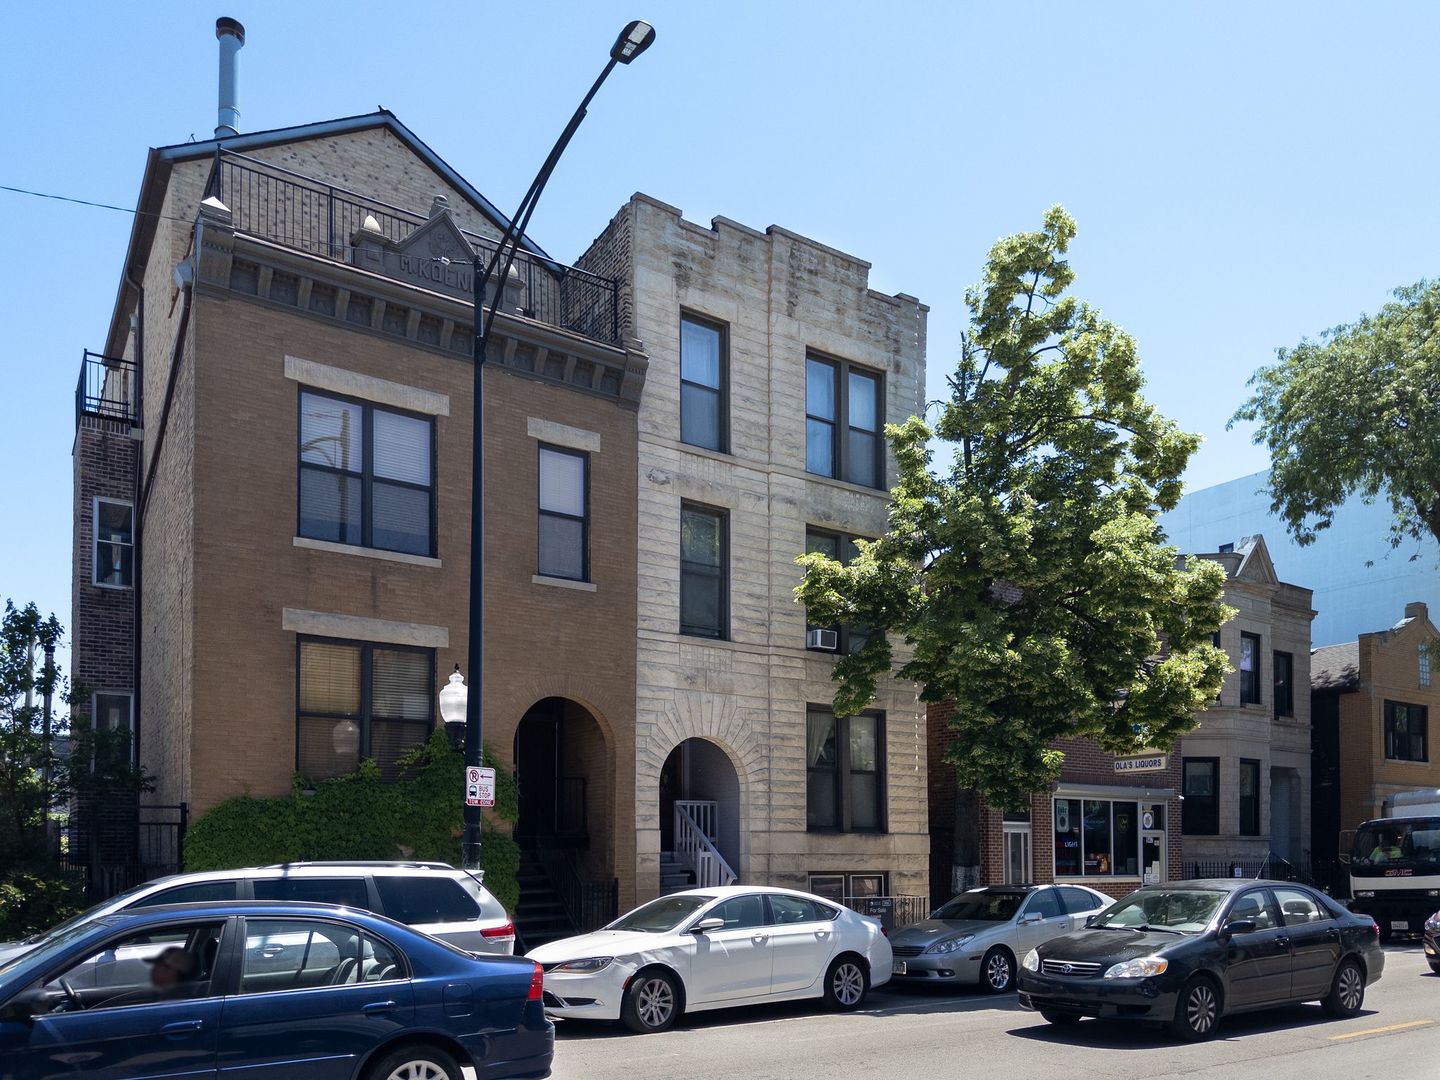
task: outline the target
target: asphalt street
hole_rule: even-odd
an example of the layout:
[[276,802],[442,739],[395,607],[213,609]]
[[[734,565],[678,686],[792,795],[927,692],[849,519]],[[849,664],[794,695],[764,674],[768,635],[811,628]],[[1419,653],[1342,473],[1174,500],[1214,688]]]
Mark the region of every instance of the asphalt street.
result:
[[1090,1021],[1062,1030],[1019,1008],[1013,994],[994,999],[973,990],[883,989],[873,992],[862,1011],[844,1015],[829,1013],[817,1002],[699,1013],[663,1035],[632,1036],[615,1026],[564,1021],[557,1023],[555,1080],[753,1080],[804,1080],[808,1078],[985,1075],[1021,1080],[1184,1077],[1221,1080],[1318,1080],[1386,1077],[1392,1080],[1440,1076],[1440,975],[1431,974],[1417,943],[1388,947],[1384,978],[1369,988],[1363,1013],[1350,1021],[1330,1020],[1317,1005],[1296,1006],[1224,1019],[1216,1039],[1202,1044],[1177,1044],[1150,1027]]

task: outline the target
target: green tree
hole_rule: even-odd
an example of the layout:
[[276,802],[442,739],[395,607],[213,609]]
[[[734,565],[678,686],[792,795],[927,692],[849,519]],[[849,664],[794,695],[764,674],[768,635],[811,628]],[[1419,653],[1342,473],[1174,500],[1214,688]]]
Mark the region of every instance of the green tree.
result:
[[[851,715],[873,700],[877,679],[893,669],[892,641],[903,640],[911,652],[897,673],[920,684],[924,701],[954,701],[953,740],[948,756],[961,784],[999,806],[1016,807],[1056,778],[1063,756],[1052,744],[1064,737],[1091,737],[1112,754],[1168,745],[1196,724],[1195,713],[1213,700],[1229,667],[1210,637],[1232,612],[1223,605],[1224,571],[1212,561],[1180,559],[1165,542],[1155,516],[1177,503],[1183,470],[1200,439],[1181,432],[1143,399],[1140,363],[1132,337],[1067,292],[1074,275],[1064,257],[1075,230],[1074,221],[1059,206],[1046,213],[1043,230],[1011,236],[992,247],[982,281],[965,294],[972,320],[934,430],[918,417],[886,429],[899,466],[886,533],[845,566],[819,553],[799,557],[806,575],[795,593],[814,621],[856,623],[872,631],[862,648],[835,663],[836,712]],[[934,436],[956,448],[952,466],[937,473],[928,446]]]
[[1395,290],[1395,299],[1373,315],[1325,332],[1319,341],[1304,340],[1292,349],[1277,349],[1277,363],[1259,369],[1249,381],[1254,393],[1230,421],[1258,422],[1254,442],[1268,446],[1272,456],[1269,486],[1273,509],[1299,544],[1307,545],[1332,524],[1335,509],[1356,492],[1368,503],[1383,498],[1393,508],[1392,546],[1428,535],[1440,541],[1440,283],[1422,282]]

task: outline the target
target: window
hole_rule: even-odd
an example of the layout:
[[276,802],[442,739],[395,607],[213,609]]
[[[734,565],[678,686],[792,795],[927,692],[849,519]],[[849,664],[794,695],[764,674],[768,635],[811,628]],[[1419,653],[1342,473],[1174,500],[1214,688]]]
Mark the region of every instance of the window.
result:
[[1257,889],[1246,892],[1236,899],[1226,918],[1227,922],[1242,919],[1254,920],[1257,931],[1273,929],[1278,922],[1266,890]]
[[[806,552],[822,552],[833,559],[849,565],[859,554],[856,544],[857,537],[806,528]],[[865,628],[849,624],[833,624],[824,628],[807,622],[807,631],[818,628],[834,630],[837,635],[836,653],[844,655],[856,652],[865,644],[868,634]]]
[[161,890],[134,902],[130,907],[136,908],[183,903],[199,903],[219,901],[232,901],[237,899],[237,883],[232,880],[189,884]]
[[[888,895],[888,877],[884,873],[810,873],[809,878],[809,891],[817,896],[849,906],[851,902],[872,897],[883,897]],[[836,913],[821,912],[823,918],[833,918]]]
[[806,358],[806,468],[809,473],[838,478],[868,487],[884,487],[884,448],[881,433],[883,410],[882,376],[851,366],[848,362],[811,357]]
[[726,412],[727,372],[727,338],[725,326],[685,314],[681,320],[680,353],[680,436],[682,442],[720,452],[727,451],[728,436]]
[[1257,634],[1241,633],[1240,676],[1241,704],[1259,704],[1261,700],[1259,677],[1261,639]]
[[1332,916],[1322,908],[1310,894],[1296,888],[1275,888],[1273,892],[1285,924],[1289,926],[1311,922],[1328,921]]
[[1197,758],[1185,757],[1183,761],[1183,775],[1184,799],[1182,807],[1182,832],[1189,835],[1217,835],[1219,831],[1218,824],[1218,758]]
[[388,945],[345,924],[312,919],[248,919],[241,965],[240,994],[253,994],[388,981],[406,977],[400,956]]
[[254,900],[317,903],[327,903],[369,910],[371,905],[365,878],[359,876],[342,878],[299,877],[286,876],[271,878],[254,879],[253,886]]
[[723,511],[686,503],[681,508],[681,532],[680,633],[722,639],[728,637],[727,587],[728,583],[728,554],[727,519]]
[[1428,688],[1431,682],[1430,661],[1430,652],[1431,646],[1423,643],[1418,649],[1418,683],[1420,688]]
[[1227,542],[1218,545],[1217,551],[1220,553],[1229,553],[1233,552],[1235,548],[1233,542]]
[[435,660],[433,650],[304,638],[298,641],[297,684],[297,770],[310,780],[353,773],[363,758],[374,759],[386,780],[397,778],[396,759],[405,751],[427,739],[433,726]]
[[133,695],[128,692],[98,692],[93,696],[92,713],[92,730],[94,737],[94,753],[116,763],[133,761],[134,748]]
[[1060,917],[1064,914],[1060,897],[1057,890],[1053,888],[1042,888],[1033,893],[1026,905],[1022,917],[1038,915],[1045,919]]
[[1056,876],[1124,876],[1135,877],[1139,875],[1139,833],[1138,806],[1135,802],[1098,799],[1056,798],[1054,802],[1054,855]]
[[303,390],[300,395],[299,448],[299,535],[308,538],[426,556],[434,555],[433,422],[430,418],[381,409],[371,405]]
[[458,882],[447,878],[429,878],[414,876],[377,875],[374,879],[385,914],[390,918],[411,925],[475,921],[481,915],[477,902]]
[[1384,738],[1385,758],[1394,760],[1422,762],[1427,761],[1426,750],[1427,707],[1395,702],[1386,700],[1384,704]]
[[884,714],[870,712],[840,719],[820,708],[812,708],[807,715],[807,827],[810,831],[885,832],[883,754]]
[[724,920],[724,930],[742,930],[758,928],[767,924],[764,898],[758,894],[736,897],[719,904],[708,912],[706,916]]
[[1291,653],[1276,651],[1273,655],[1273,676],[1275,716],[1280,717],[1292,717],[1294,713],[1293,658]]
[[97,498],[94,502],[94,517],[93,584],[108,588],[133,588],[134,555],[133,508],[129,503],[116,500]]
[[1239,834],[1252,836],[1260,834],[1260,807],[1259,800],[1261,763],[1257,760],[1241,758],[1239,764]]
[[584,581],[588,580],[588,455],[582,452],[541,445],[539,449],[538,538],[538,575]]
[[1111,902],[1108,898],[1102,898],[1082,888],[1074,886],[1062,886],[1057,889],[1062,897],[1067,912],[1072,914],[1086,913],[1103,909]]
[[56,1005],[68,997],[61,980],[77,993],[88,1015],[98,1009],[110,1009],[211,996],[210,975],[218,949],[223,924],[209,922],[164,925],[110,939],[100,948],[74,962],[43,985],[48,999]]
[[769,895],[770,924],[782,925],[822,921],[828,921],[833,917],[828,910],[823,912],[819,906],[809,900],[799,897],[776,893]]

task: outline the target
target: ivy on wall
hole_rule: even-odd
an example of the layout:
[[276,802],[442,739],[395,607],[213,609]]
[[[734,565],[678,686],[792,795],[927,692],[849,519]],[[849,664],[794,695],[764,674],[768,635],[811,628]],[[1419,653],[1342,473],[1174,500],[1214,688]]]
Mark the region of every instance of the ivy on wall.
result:
[[[434,860],[460,865],[464,757],[451,748],[443,730],[437,730],[428,741],[400,758],[400,780],[384,783],[374,761],[362,761],[358,773],[309,785],[298,776],[289,795],[270,798],[235,796],[211,809],[191,826],[185,838],[185,868],[191,871],[225,869],[306,860]],[[518,788],[487,746],[484,764],[496,769],[496,804],[484,822],[481,850],[485,887],[512,912],[518,900],[519,849],[509,832],[518,816]]]

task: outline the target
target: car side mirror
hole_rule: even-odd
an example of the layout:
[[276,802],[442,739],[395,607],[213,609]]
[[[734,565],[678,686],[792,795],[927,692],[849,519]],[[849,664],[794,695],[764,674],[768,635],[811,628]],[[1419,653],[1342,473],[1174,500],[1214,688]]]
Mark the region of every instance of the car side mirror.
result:
[[1090,928],[1094,927],[1098,918],[1098,914],[1091,914],[1086,917],[1084,923],[1085,927]]
[[690,933],[702,935],[714,930],[720,930],[724,928],[725,924],[723,919],[716,917],[711,917],[699,920],[693,927],[692,925]]
[[1242,918],[1229,921],[1224,925],[1223,932],[1224,936],[1228,938],[1236,934],[1244,934],[1256,932],[1257,927],[1256,920],[1248,918]]
[[0,1015],[7,1019],[13,1019],[32,1024],[35,1016],[50,1011],[55,1001],[55,996],[41,987],[19,993],[0,1011]]
[[1338,861],[1343,865],[1350,865],[1351,861],[1351,854],[1348,852],[1342,852],[1338,854]]
[[1028,913],[1021,916],[1019,921],[1020,925],[1030,925],[1042,921],[1043,916],[1038,913]]

